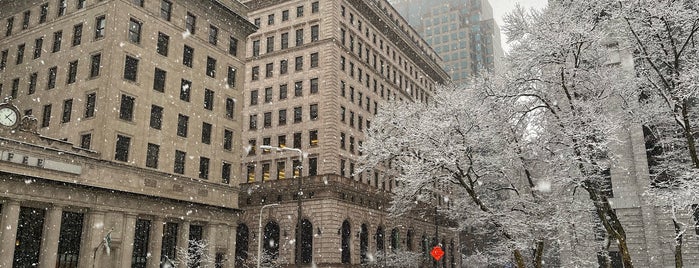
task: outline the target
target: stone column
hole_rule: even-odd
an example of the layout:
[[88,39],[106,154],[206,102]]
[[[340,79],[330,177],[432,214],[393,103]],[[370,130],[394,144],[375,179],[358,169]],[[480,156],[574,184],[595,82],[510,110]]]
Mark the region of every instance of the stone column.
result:
[[161,217],[156,217],[152,222],[150,236],[150,240],[148,248],[149,254],[150,252],[150,257],[147,262],[147,268],[160,268],[161,251],[163,234],[164,222]]
[[[228,231],[227,242],[227,250],[224,263],[224,268],[234,268],[235,262],[235,253],[237,233],[237,226],[227,226]],[[280,230],[280,239],[281,241],[282,233],[281,235],[282,230]],[[281,245],[280,247],[280,256],[281,254]]]
[[0,221],[2,232],[0,232],[0,267],[12,267],[16,240],[16,235],[19,215],[20,205],[18,201],[11,201],[7,202],[2,205],[2,217]]
[[83,227],[83,236],[82,238],[79,256],[79,261],[78,268],[88,268],[101,267],[94,262],[99,263],[100,257],[104,254],[104,251],[97,248],[102,240],[106,233],[104,229],[104,222],[105,212],[103,211],[92,210],[87,213],[87,219],[86,223]]
[[135,232],[135,228],[137,217],[135,214],[126,213],[124,216],[124,223],[122,229],[122,233],[121,248],[122,246],[121,255],[119,260],[118,267],[130,267],[131,265],[134,244]]
[[207,247],[205,251],[206,257],[202,257],[205,259],[211,260],[212,263],[203,265],[203,268],[214,268],[213,262],[215,261],[216,253],[216,246],[217,244],[216,239],[218,228],[217,224],[208,223],[205,228],[205,235],[204,239],[207,243]]
[[[188,252],[187,250],[189,246],[189,231],[191,223],[189,221],[185,221],[180,224],[180,225],[178,237],[177,242],[177,252],[178,258],[183,259],[184,256],[179,256],[181,252],[182,253]],[[187,263],[182,262],[177,266],[180,268],[187,268]]]
[[62,215],[63,209],[59,206],[54,206],[49,208],[46,215],[46,219],[44,223],[41,247],[41,252],[39,258],[39,267],[44,268],[56,267],[58,246],[60,234]]

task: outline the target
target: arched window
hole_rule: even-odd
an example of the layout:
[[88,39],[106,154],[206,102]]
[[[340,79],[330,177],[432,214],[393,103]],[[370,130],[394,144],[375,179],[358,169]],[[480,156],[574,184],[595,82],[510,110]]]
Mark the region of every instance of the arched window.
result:
[[408,251],[413,251],[413,232],[410,228],[407,232],[406,237],[406,247]]
[[[297,239],[297,241],[300,241],[300,258],[296,259],[296,262],[301,261],[299,262],[307,264],[312,262],[313,246],[313,227],[311,222],[307,219],[303,219],[301,223],[300,234],[300,239]],[[299,256],[298,252],[295,256]]]
[[365,264],[367,261],[367,256],[369,240],[368,235],[368,228],[366,224],[362,224],[361,226],[360,237],[360,259],[362,264]]
[[398,250],[400,246],[400,239],[399,235],[400,235],[398,228],[393,228],[391,232],[391,250],[394,251]]
[[343,264],[347,263],[347,264],[351,263],[351,257],[350,250],[351,242],[350,244],[351,232],[351,228],[349,223],[346,219],[342,224],[341,233],[342,237],[341,244],[341,261]]
[[376,248],[377,252],[380,252],[384,251],[384,232],[382,226],[378,227],[375,238],[376,238]]
[[248,258],[248,244],[249,234],[248,227],[244,224],[239,224],[236,230],[237,234],[236,236],[235,263],[236,267],[242,267]]
[[279,255],[279,243],[280,229],[278,224],[274,221],[269,221],[265,226],[264,230],[264,234],[263,247],[266,255],[273,259],[277,259]]

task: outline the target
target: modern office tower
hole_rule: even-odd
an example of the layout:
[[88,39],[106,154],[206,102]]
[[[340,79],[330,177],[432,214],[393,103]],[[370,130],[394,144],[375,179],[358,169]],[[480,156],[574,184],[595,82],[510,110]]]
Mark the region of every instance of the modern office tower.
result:
[[240,265],[253,264],[257,261],[256,247],[261,244],[263,261],[307,266],[313,264],[322,267],[342,267],[375,261],[381,253],[405,250],[422,253],[424,264],[432,265],[428,252],[438,242],[445,246],[446,256],[438,265],[445,267],[456,267],[460,264],[457,238],[444,219],[434,216],[434,208],[427,208],[422,216],[416,214],[394,219],[388,218],[386,213],[396,181],[381,170],[358,172],[358,161],[363,141],[375,114],[391,101],[431,102],[431,96],[438,85],[447,83],[449,77],[439,65],[437,54],[385,0],[356,1],[352,0],[315,0],[270,1],[257,0],[244,3],[251,9],[249,18],[260,29],[248,38],[245,76],[246,86],[243,100],[244,126],[243,140],[249,152],[243,157],[240,205],[246,212],[238,228],[236,262]]
[[[177,249],[188,248],[188,240],[207,240],[211,248],[206,252],[220,263],[233,256],[235,230],[238,211],[238,178],[241,154],[241,106],[235,102],[243,96],[243,75],[246,37],[256,29],[246,18],[247,8],[237,1],[193,0],[0,0],[0,21],[4,30],[0,36],[0,97],[12,97],[12,104],[2,107],[16,107],[22,124],[3,127],[0,161],[0,198],[3,227],[0,244],[0,267],[28,267],[38,263],[44,267],[159,267],[161,260],[175,258]],[[111,238],[111,255],[105,255],[104,247],[96,249],[108,233]]]
[[501,44],[499,27],[493,17],[492,8],[488,0],[445,0],[441,1],[421,0],[391,0],[395,7],[408,21],[425,40],[439,55],[443,61],[443,67],[456,83],[466,82],[471,76],[481,71],[493,68],[495,64],[503,55]]

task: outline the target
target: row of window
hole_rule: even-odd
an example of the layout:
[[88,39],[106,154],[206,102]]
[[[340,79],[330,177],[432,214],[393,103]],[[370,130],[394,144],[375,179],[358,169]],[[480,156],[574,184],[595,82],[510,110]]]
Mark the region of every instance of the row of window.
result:
[[[87,119],[95,117],[96,107],[96,93],[92,92],[86,95],[85,100],[85,104],[84,108],[83,119]],[[62,107],[62,111],[60,119],[60,123],[67,123],[72,121],[73,115],[73,107],[74,99],[70,98],[63,101]],[[47,104],[42,106],[42,113],[40,121],[40,127],[49,127],[51,122],[53,106],[52,104]],[[24,115],[32,115],[34,110],[28,109],[24,111]],[[89,149],[89,140],[87,140],[87,147],[80,146],[84,148]]]
[[[303,106],[298,106],[293,108],[293,123],[301,123],[303,120]],[[319,108],[317,103],[309,105],[309,120],[314,121],[318,119],[319,115]],[[283,126],[287,124],[287,109],[281,109],[276,113],[278,114],[277,121],[277,126]],[[272,128],[272,112],[264,112],[262,116],[263,120],[263,128]],[[249,117],[249,130],[258,130],[258,114],[250,114]]]
[[[356,89],[356,95],[354,86],[349,86],[349,93],[348,91],[346,83],[344,80],[340,80],[340,95],[343,97],[348,98],[351,103],[355,103],[355,95],[357,100],[356,104],[361,109],[365,108],[367,112],[371,112],[371,99],[367,93],[366,95],[361,91]],[[374,100],[373,111],[374,115],[376,115],[378,111],[378,102]],[[384,87],[381,83],[380,97],[384,98]],[[377,88],[377,84],[375,79],[375,89],[374,93],[379,94]],[[390,100],[391,89],[386,89]],[[395,92],[394,97],[395,99]]]
[[[319,144],[319,134],[318,130],[309,130],[308,133],[308,147],[317,147]],[[297,132],[292,134],[292,148],[302,149],[302,132]],[[248,151],[248,155],[252,156],[257,154],[257,139],[250,139],[248,142],[249,147]],[[287,134],[281,134],[277,136],[277,147],[283,148],[287,147]],[[268,146],[272,146],[272,137],[262,137],[262,145]],[[266,154],[271,152],[268,150],[263,150],[262,154]]]
[[[315,1],[311,3],[311,14],[315,14],[319,13],[320,6],[319,5],[319,1]],[[296,6],[296,18],[300,18],[304,16],[304,9],[305,9],[304,5]],[[281,11],[281,21],[284,22],[289,21],[290,16],[289,15],[289,10],[287,9]],[[267,24],[265,24],[269,26],[275,24],[275,13],[267,15]],[[261,22],[261,18],[257,18],[253,19],[253,23],[259,28],[262,26]]]
[[[294,70],[297,72],[303,71],[304,65],[304,55],[294,57]],[[288,73],[289,64],[287,59],[282,59],[279,63],[279,75],[284,75]],[[319,67],[319,56],[318,52],[310,53],[310,68],[314,68]],[[265,78],[272,78],[274,75],[274,62],[265,64]],[[251,69],[251,80],[255,81],[259,80],[260,76],[260,66],[253,66]]]
[[[27,30],[30,26],[42,24],[47,22],[50,12],[50,3],[44,3],[39,6],[39,15],[35,22],[32,22],[32,10],[25,10],[22,14],[22,24],[20,30]],[[68,5],[67,0],[57,0],[55,8],[56,8],[56,18],[63,16],[67,13]],[[14,22],[15,20],[14,16],[13,16],[6,19],[6,28],[5,37],[11,36],[13,32],[15,32]],[[85,8],[86,4],[86,0],[75,0],[75,11],[80,10]]]
[[[280,49],[283,50],[289,48],[289,32],[282,32],[279,37]],[[304,44],[304,28],[300,28],[295,30],[295,46],[298,47]],[[266,45],[265,53],[271,53],[275,51],[275,36],[274,35],[270,36],[267,36],[265,45]],[[260,55],[260,51],[261,39],[252,40],[252,56],[256,57]],[[312,25],[310,28],[311,38],[311,42],[315,42],[319,40],[319,25]]]
[[[251,183],[261,179],[261,181],[278,180],[282,180],[287,178],[286,172],[287,166],[285,160],[276,160],[276,170],[272,178],[271,168],[272,162],[263,162],[259,164],[261,169],[259,176],[257,175],[256,170],[258,165],[251,163],[246,166],[247,178],[247,182]],[[313,176],[317,175],[318,159],[316,156],[311,156],[307,158],[308,160],[308,176]],[[298,160],[293,160],[292,163],[293,178],[300,176],[300,170],[304,170],[301,164]]]
[[[280,101],[288,99],[288,85],[287,83],[279,85],[278,90],[278,100]],[[319,93],[319,82],[318,78],[312,78],[309,80],[310,88],[310,93],[311,95]],[[303,87],[303,81],[295,81],[294,84],[294,97],[302,97],[304,92]],[[250,92],[250,106],[254,106],[259,104],[260,92],[256,89]],[[272,103],[274,94],[272,87],[268,87],[264,89],[264,103]]]
[[345,123],[346,122],[348,123],[350,127],[354,128],[356,124],[356,126],[359,131],[364,131],[364,122],[367,122],[366,123],[366,130],[368,130],[371,126],[370,127],[371,122],[368,118],[364,121],[364,117],[358,112],[357,111],[356,116],[357,120],[355,125],[355,112],[350,110],[348,114],[347,112],[347,108],[343,106],[341,106],[340,111],[340,118],[341,122]]

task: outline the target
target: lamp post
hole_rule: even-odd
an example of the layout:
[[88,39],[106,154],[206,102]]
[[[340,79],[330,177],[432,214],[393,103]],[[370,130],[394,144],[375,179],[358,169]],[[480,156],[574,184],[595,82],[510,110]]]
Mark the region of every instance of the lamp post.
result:
[[276,203],[272,204],[263,205],[262,207],[261,207],[259,215],[258,228],[258,238],[257,259],[257,268],[260,268],[261,262],[261,254],[262,248],[261,246],[263,242],[262,225],[262,213],[264,209],[263,208],[280,205]]
[[[302,189],[303,182],[302,178],[302,172],[304,153],[301,149],[295,148],[282,147],[278,147],[266,145],[261,145],[260,149],[266,150],[287,151],[291,151],[295,152],[299,154],[300,165],[296,167],[299,172],[298,181],[297,204],[297,224],[295,232],[296,239],[295,244],[295,259],[296,267],[300,267],[301,263],[300,257],[301,255],[301,242],[300,244],[301,237],[300,233],[302,220],[301,221],[302,213],[302,203],[301,199],[303,194]],[[293,160],[292,163],[293,166]]]

